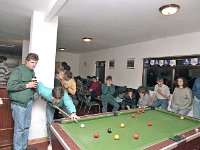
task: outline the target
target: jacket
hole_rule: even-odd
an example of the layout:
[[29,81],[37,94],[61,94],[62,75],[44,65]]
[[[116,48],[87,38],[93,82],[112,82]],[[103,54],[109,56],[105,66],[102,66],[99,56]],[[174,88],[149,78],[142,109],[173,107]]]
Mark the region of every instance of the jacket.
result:
[[102,88],[101,86],[102,92],[102,96],[101,96],[103,100],[109,99],[110,98],[114,98],[113,95],[115,92],[115,86],[113,84],[110,86],[105,85],[107,84],[102,84]]
[[15,68],[11,74],[7,83],[7,88],[9,97],[12,102],[23,107],[26,107],[29,101],[32,100],[33,100],[34,94],[34,89],[26,88],[26,84],[32,80],[35,76],[34,70],[33,70],[29,68],[25,65],[24,64]]
[[196,98],[200,100],[200,77],[198,77],[195,81],[195,82],[192,89],[193,94]]
[[[63,107],[63,105],[66,107],[70,114],[71,113],[76,112],[76,109],[71,99],[67,93],[65,92],[64,91],[64,95],[59,103],[56,103],[56,106],[61,107],[59,108]],[[45,98],[45,100],[51,102],[53,104],[55,104],[53,99],[52,98],[52,90],[53,90],[52,88],[48,88],[45,86],[40,82],[38,82],[37,87],[38,92],[41,96]]]

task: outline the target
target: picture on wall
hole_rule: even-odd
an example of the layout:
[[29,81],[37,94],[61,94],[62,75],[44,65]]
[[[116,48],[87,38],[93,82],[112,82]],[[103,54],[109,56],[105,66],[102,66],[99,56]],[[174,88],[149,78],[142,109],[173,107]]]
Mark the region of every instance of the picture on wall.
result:
[[127,59],[127,64],[126,68],[129,69],[134,69],[134,60],[136,59],[132,58],[128,58],[130,59]]
[[115,66],[115,60],[113,59],[111,60],[109,60],[109,68],[114,68]]

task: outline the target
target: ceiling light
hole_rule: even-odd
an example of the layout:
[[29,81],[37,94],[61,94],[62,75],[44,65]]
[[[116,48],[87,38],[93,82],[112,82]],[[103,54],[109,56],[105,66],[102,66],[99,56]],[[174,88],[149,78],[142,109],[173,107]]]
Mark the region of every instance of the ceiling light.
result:
[[66,49],[64,48],[59,48],[60,51],[64,51]]
[[85,37],[81,39],[85,42],[91,42],[92,40],[92,38]]
[[165,5],[159,8],[159,11],[164,15],[169,16],[175,14],[180,8],[180,6],[176,4],[167,4],[169,5]]

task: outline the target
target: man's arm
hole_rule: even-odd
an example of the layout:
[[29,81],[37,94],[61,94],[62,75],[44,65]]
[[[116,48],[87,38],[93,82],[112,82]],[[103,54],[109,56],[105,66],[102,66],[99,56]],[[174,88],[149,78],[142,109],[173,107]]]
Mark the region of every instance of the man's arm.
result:
[[42,82],[38,82],[37,87],[37,89],[40,96],[41,94],[42,98],[43,96],[45,100],[48,101],[53,102],[52,97],[51,93],[52,95],[52,88],[47,88]]
[[101,88],[102,90],[102,94],[107,94],[108,89],[108,85],[107,87],[104,83]]
[[10,76],[10,77],[7,83],[7,90],[10,91],[14,92],[21,91],[26,89],[26,86],[27,82],[22,82],[22,74],[20,70],[19,69],[15,69]]
[[116,86],[112,85],[110,87],[110,93],[112,96],[115,92],[115,87]]

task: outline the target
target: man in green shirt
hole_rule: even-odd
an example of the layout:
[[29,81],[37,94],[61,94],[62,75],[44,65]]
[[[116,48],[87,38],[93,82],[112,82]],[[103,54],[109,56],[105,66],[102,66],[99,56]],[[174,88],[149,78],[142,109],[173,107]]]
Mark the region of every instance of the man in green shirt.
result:
[[113,95],[115,92],[115,87],[112,83],[112,78],[111,76],[107,76],[106,79],[106,83],[102,84],[102,88],[101,86],[102,92],[102,97],[101,95],[102,101],[102,106],[103,104],[102,110],[103,114],[105,112],[107,112],[107,107],[108,103],[112,105],[113,107],[112,113],[113,112],[118,111],[119,107],[119,105],[115,100],[113,96]]
[[36,86],[37,88],[37,82],[31,80],[36,77],[33,69],[35,68],[39,59],[38,55],[34,53],[29,53],[26,58],[25,63],[15,68],[11,74],[7,84],[7,88],[9,96],[9,97],[11,101],[12,114],[14,122],[14,128],[13,145],[13,149],[16,150],[23,150],[27,148],[29,129],[31,121],[32,103],[32,102],[34,98],[34,93]]

